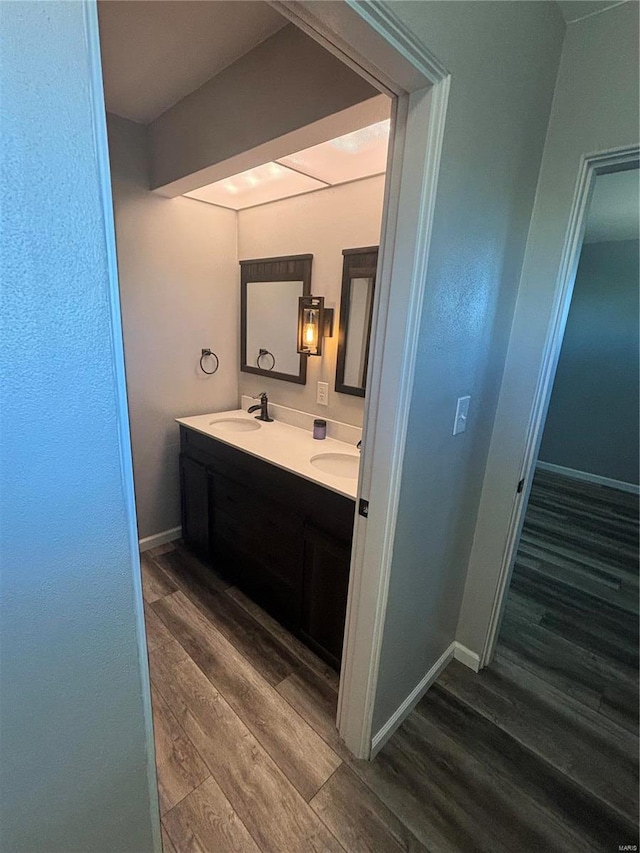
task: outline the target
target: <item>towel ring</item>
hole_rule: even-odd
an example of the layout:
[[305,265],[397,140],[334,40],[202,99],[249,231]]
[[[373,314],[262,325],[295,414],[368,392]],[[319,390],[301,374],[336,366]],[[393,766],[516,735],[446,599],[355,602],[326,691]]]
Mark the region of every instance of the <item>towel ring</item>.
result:
[[[201,352],[202,352],[200,359],[200,367],[203,372],[208,375],[212,375],[216,373],[219,367],[219,359],[217,355],[212,350],[208,348],[204,348]],[[211,371],[206,370],[203,365],[203,361],[205,357],[211,357],[215,359],[215,368]]]
[[[270,371],[274,369],[276,362],[275,356],[269,351],[260,347],[258,356],[256,360],[256,366],[261,369],[269,370]],[[260,361],[263,356],[269,356],[272,360],[272,366],[265,368],[261,368]]]

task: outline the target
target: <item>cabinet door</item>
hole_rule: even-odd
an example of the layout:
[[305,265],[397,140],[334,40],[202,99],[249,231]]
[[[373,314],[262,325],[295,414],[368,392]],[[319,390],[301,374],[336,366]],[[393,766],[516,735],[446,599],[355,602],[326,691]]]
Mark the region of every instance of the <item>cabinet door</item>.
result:
[[179,462],[180,466],[181,498],[182,536],[187,547],[199,555],[209,559],[209,520],[207,470],[205,466],[181,454]]
[[304,637],[313,648],[336,669],[340,668],[346,612],[351,552],[350,544],[329,536],[306,523],[304,531],[303,598],[302,632]]
[[214,469],[209,472],[211,551],[214,566],[230,580],[241,588],[266,610],[295,631],[299,626],[302,577],[301,559],[302,547],[302,518],[298,516],[285,504],[276,503],[260,493],[220,474]]

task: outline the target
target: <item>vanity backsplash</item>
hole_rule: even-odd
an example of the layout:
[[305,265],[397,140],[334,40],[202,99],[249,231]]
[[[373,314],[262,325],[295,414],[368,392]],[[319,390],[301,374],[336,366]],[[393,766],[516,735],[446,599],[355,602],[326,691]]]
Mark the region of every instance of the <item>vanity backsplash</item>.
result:
[[[274,403],[269,399],[269,415],[276,420],[313,433],[314,421],[318,416]],[[327,437],[350,444],[355,445],[362,439],[362,428],[330,419],[323,418],[326,422],[326,433]],[[241,395],[240,408],[247,411],[250,406],[256,403],[255,399],[246,395]]]

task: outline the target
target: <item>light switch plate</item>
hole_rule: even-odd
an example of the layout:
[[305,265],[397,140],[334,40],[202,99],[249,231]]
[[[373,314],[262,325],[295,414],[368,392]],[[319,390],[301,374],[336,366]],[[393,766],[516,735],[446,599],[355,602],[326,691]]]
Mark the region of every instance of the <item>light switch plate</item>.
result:
[[466,430],[469,407],[471,396],[465,396],[458,398],[457,403],[453,431],[454,436],[463,432]]
[[317,381],[317,404],[322,405],[328,406],[328,402],[329,387],[328,382]]

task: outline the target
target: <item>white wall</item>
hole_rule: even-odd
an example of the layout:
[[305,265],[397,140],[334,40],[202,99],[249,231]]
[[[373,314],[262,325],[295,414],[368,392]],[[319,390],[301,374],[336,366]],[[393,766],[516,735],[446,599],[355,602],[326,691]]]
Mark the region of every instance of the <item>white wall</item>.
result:
[[[240,260],[294,254],[313,253],[312,294],[325,297],[325,306],[335,308],[334,335],[324,341],[323,357],[308,357],[306,386],[244,373],[240,373],[240,393],[254,396],[265,389],[273,402],[361,427],[363,414],[363,398],[334,392],[343,257],[342,249],[379,245],[385,176],[378,176],[242,211],[238,215],[238,248]],[[329,406],[319,406],[316,402],[317,381],[327,381],[329,385]]]
[[524,459],[526,438],[556,293],[558,275],[582,156],[621,146],[638,144],[638,3],[628,2],[568,25],[542,164],[502,386],[488,461],[458,632],[458,640],[479,654],[482,650],[499,586],[499,573],[517,485]]
[[[180,498],[178,472],[179,434],[175,417],[236,408],[238,399],[239,297],[235,212],[186,198],[167,199],[149,192],[144,127],[111,115],[108,122],[127,377],[139,533],[140,539],[180,525]],[[198,368],[201,348],[211,347],[221,360],[217,374],[208,377]]]
[[108,178],[98,170],[105,130],[101,124],[96,7],[86,3],[35,2],[2,4],[0,67],[2,79],[1,186],[2,329],[1,485],[0,700],[0,848],[7,853],[99,853],[160,851],[160,839],[139,567],[133,523],[133,494],[115,269],[108,264],[112,232]]
[[[374,717],[374,734],[386,722],[454,640],[507,341],[565,25],[555,2],[401,2],[387,4],[417,39],[424,43],[452,74],[435,211],[432,242],[405,453]],[[451,435],[457,396],[472,395],[467,431],[456,437]]]

